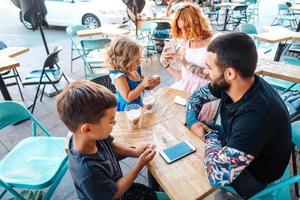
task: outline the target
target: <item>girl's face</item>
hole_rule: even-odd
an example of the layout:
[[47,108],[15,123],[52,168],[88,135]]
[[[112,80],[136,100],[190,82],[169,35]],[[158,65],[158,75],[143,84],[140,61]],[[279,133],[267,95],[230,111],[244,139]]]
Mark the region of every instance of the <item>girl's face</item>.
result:
[[133,58],[133,68],[132,68],[134,72],[136,69],[137,71],[137,69],[141,63],[141,57],[139,52],[138,55],[137,54],[135,58]]

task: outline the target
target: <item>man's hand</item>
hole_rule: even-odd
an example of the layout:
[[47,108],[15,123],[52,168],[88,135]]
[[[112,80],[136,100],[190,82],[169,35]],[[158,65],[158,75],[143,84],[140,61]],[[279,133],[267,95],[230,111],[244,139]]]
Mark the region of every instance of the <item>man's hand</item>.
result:
[[202,140],[205,141],[205,134],[212,131],[209,127],[204,124],[200,122],[196,122],[198,123],[193,124],[190,129],[192,132]]

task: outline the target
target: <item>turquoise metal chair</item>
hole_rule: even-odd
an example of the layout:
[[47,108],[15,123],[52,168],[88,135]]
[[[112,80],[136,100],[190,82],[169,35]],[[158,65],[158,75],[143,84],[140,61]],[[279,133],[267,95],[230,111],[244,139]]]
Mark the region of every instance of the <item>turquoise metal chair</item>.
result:
[[[0,102],[0,130],[10,125],[15,124],[26,119],[30,119],[32,123],[32,136],[22,140],[0,161],[0,187],[5,188],[0,197],[1,200],[8,191],[17,199],[25,200],[15,189],[36,190],[48,188],[47,192],[43,198],[49,200],[66,172],[68,168],[67,163],[67,156],[64,150],[64,145],[65,139],[61,137],[51,137],[50,133],[46,130],[30,112],[22,105],[16,102],[10,101]],[[37,128],[42,132],[45,136],[37,136]]]
[[[248,199],[251,200],[289,200],[291,199],[290,194],[290,190],[289,185],[291,185],[295,183],[300,181],[300,175],[295,175],[297,176],[290,177],[290,169],[289,165],[288,165],[283,175],[279,180],[275,181],[269,185],[264,189],[250,198]],[[226,186],[221,188],[232,193],[237,194],[235,190],[231,187],[230,186]]]
[[[73,61],[81,57],[83,53],[82,47],[81,46],[78,40],[77,31],[84,30],[87,28],[83,25],[71,25],[73,26],[68,26],[66,29],[66,31],[68,35],[71,40],[71,73],[73,70]],[[74,51],[77,52],[78,56],[74,56]]]
[[159,61],[159,56],[157,52],[156,45],[154,39],[154,32],[157,27],[157,23],[153,22],[148,22],[144,24],[143,25],[140,31],[139,32],[138,39],[138,43],[145,48],[145,52],[147,57],[149,56],[151,59],[151,52],[155,54],[157,54]]
[[[272,183],[263,190],[251,197],[250,200],[289,200],[291,199],[290,188],[291,185],[295,184],[296,189],[295,187],[296,196],[300,195],[299,194],[298,187],[298,182],[300,182],[300,174],[297,174],[296,161],[296,157],[293,156],[293,152],[292,150],[293,168],[293,176],[290,176],[290,169],[289,164],[287,167],[283,176],[278,180]],[[296,121],[292,123],[292,140],[294,145],[298,147],[300,147],[300,121]],[[222,188],[226,190],[233,193],[236,193],[234,189],[231,187],[226,186]]]
[[105,69],[104,62],[104,51],[106,47],[110,44],[111,40],[112,39],[106,38],[102,38],[98,39],[89,39],[81,40],[81,45],[83,49],[83,55],[82,57],[84,62],[84,66],[85,78],[89,77],[87,71],[91,74],[95,74],[94,73],[93,69],[97,68],[101,68]]
[[[297,173],[297,166],[296,151],[296,147],[300,148],[300,121],[296,121],[292,123],[292,139],[293,143],[292,152],[292,158],[293,170],[293,174],[296,175]],[[298,198],[299,196],[299,192],[298,183],[295,183],[295,194]]]
[[289,24],[289,26],[285,26],[285,27],[287,27],[296,28],[298,23],[297,22],[296,18],[293,12],[290,10],[289,9],[288,5],[284,4],[279,4],[278,7],[278,14],[274,20],[273,21],[271,25],[272,26],[278,26],[276,25],[284,26],[285,23],[287,20]]
[[[247,23],[243,23],[245,24],[240,24],[239,26],[239,30],[244,33],[248,34],[250,36],[254,36],[254,35],[258,34],[257,30],[255,26],[255,25]],[[267,45],[263,45],[259,42],[261,41],[255,40],[255,45],[256,43],[257,50],[260,50],[265,54],[271,51],[272,47],[272,46]]]

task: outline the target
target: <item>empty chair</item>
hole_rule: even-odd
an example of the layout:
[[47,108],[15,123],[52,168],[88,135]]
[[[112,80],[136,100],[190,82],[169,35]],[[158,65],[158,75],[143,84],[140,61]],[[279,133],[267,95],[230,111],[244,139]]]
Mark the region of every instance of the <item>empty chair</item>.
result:
[[237,6],[233,8],[232,12],[230,13],[226,23],[228,24],[232,24],[233,28],[232,30],[234,30],[238,27],[241,22],[243,22],[247,23],[247,9],[248,5],[240,5],[242,6]]
[[284,27],[288,27],[295,28],[297,27],[297,21],[295,16],[293,12],[289,10],[289,8],[287,4],[279,4],[278,7],[278,14],[274,20],[273,21],[271,25],[274,26],[279,25],[284,26],[286,21],[288,21],[289,25]]
[[68,80],[58,65],[57,66],[59,59],[58,55],[62,48],[58,46],[57,45],[54,49],[53,53],[49,54],[46,59],[42,68],[38,68],[33,70],[28,74],[23,82],[23,85],[37,85],[37,90],[34,99],[34,101],[31,107],[31,112],[33,113],[35,107],[36,101],[40,92],[40,87],[43,86],[42,90],[41,91],[40,101],[42,101],[42,99],[46,85],[52,85],[58,94],[59,92],[58,88],[54,85],[59,82],[63,76],[68,83],[70,82]]
[[93,69],[98,68],[104,68],[104,51],[106,47],[110,44],[111,40],[112,39],[106,38],[102,38],[100,39],[91,39],[81,40],[81,45],[83,49],[83,55],[82,57],[84,62],[84,66],[85,78],[87,78],[87,73],[88,71],[91,75],[92,74],[94,73]]
[[[256,35],[258,33],[256,28],[253,24],[243,23],[245,24],[240,24],[239,26],[239,30],[242,32],[247,34],[251,36]],[[261,51],[265,54],[271,51],[272,47],[273,46],[266,45],[262,45],[260,41],[256,40],[255,39],[255,43],[258,51]]]
[[[6,87],[8,87],[12,86],[17,85],[21,98],[24,102],[24,99],[20,85],[22,85],[22,80],[16,68],[11,69],[13,70],[8,70],[1,72],[1,75],[5,82]],[[0,50],[3,49],[7,48],[7,46],[4,42],[0,41]],[[5,80],[9,80],[10,81],[5,81]]]
[[[0,162],[0,185],[4,190],[0,196],[1,198],[8,192],[17,199],[24,200],[26,199],[19,193],[20,189],[33,190],[48,189],[43,199],[49,200],[66,172],[68,168],[67,163],[67,156],[64,151],[64,147],[65,139],[62,137],[51,137],[51,135],[27,109],[19,103],[11,101],[6,101],[4,102],[0,102],[0,130],[8,126],[27,119],[30,119],[32,123],[31,137],[28,137],[19,142]],[[44,135],[45,136],[38,136],[37,130]]]
[[[73,61],[81,57],[83,53],[82,50],[81,44],[78,42],[77,37],[77,31],[81,30],[85,30],[87,28],[83,25],[71,25],[73,26],[68,26],[66,29],[66,31],[68,35],[71,40],[71,73],[73,70]],[[74,52],[75,52],[79,55],[75,56],[74,56]]]
[[104,75],[100,75],[90,80],[92,81],[103,86],[104,86],[109,89],[112,93],[116,93],[116,89],[114,85],[113,86],[112,81],[109,75],[110,74],[102,74]]
[[139,44],[145,48],[145,53],[147,57],[152,55],[151,54],[151,53],[155,53],[158,55],[157,53],[155,41],[153,40],[154,36],[154,32],[157,27],[157,23],[153,22],[148,22],[144,24],[143,25],[139,32],[138,39]]

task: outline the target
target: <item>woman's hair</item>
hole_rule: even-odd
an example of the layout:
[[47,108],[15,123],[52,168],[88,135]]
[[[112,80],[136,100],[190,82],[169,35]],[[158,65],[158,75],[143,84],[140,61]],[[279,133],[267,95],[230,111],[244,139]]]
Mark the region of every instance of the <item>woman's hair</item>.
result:
[[107,48],[105,63],[106,61],[106,67],[111,70],[120,70],[128,72],[132,71],[140,61],[142,50],[141,46],[136,42],[128,38],[124,37],[120,37],[112,41],[111,45]]
[[[209,23],[209,21],[204,15],[201,9],[197,6],[190,3],[186,3],[185,5],[176,11],[175,16],[172,21],[171,28],[171,33],[173,38],[176,39],[182,39],[182,38],[187,40],[200,37],[203,40],[210,38],[213,34],[213,31]],[[179,28],[178,24],[179,20],[184,22],[184,32]]]

